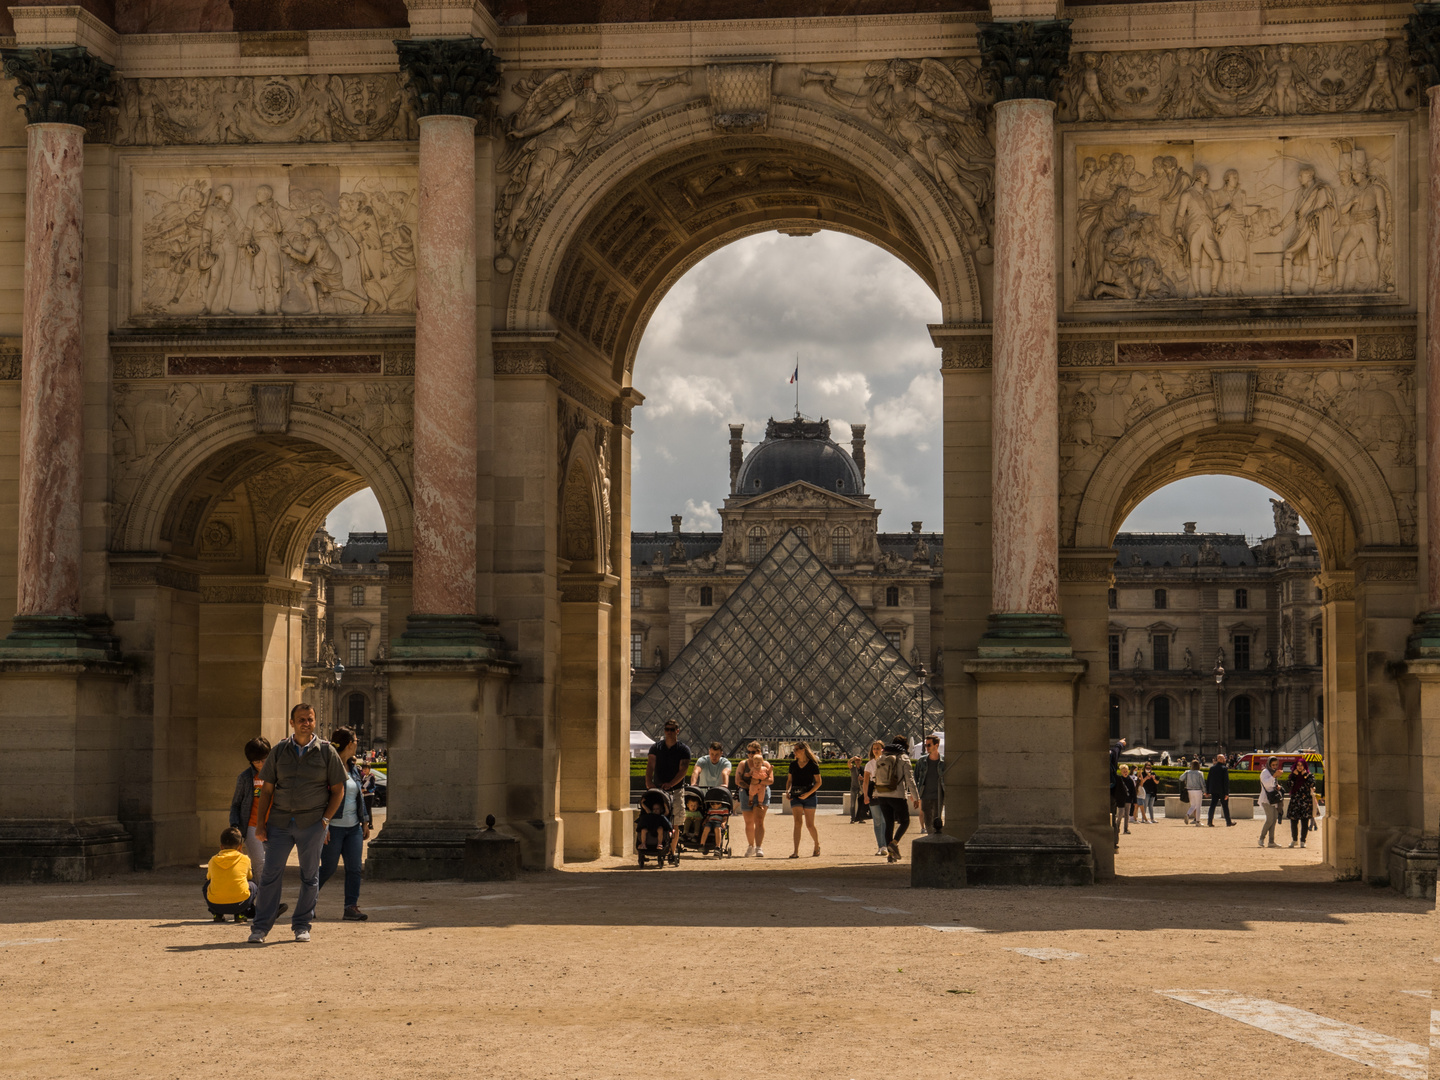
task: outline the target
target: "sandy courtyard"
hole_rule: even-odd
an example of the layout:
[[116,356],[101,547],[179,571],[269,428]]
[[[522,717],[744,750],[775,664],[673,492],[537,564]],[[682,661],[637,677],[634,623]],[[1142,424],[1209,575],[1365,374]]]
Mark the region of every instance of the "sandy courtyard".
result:
[[[200,870],[115,877],[79,886],[0,887],[0,1048],[6,1077],[311,1077],[354,1072],[369,1077],[628,1078],[668,1072],[797,1078],[1229,1076],[1266,1069],[1315,1078],[1424,1076],[1434,955],[1439,954],[1432,907],[1363,885],[1327,883],[1315,850],[1257,850],[1258,821],[1217,829],[1187,829],[1175,821],[1134,828],[1120,851],[1120,880],[1088,890],[910,890],[908,862],[893,868],[874,856],[872,829],[823,813],[824,857],[789,861],[789,822],[772,819],[764,858],[642,872],[618,859],[498,884],[368,884],[361,895],[369,923],[340,923],[340,880],[326,886],[311,944],[295,944],[283,918],[264,947],[244,945],[248,927],[211,924],[197,893]],[[1378,1037],[1391,1065],[1379,1069],[1209,1010],[1215,991],[1292,1006]]]

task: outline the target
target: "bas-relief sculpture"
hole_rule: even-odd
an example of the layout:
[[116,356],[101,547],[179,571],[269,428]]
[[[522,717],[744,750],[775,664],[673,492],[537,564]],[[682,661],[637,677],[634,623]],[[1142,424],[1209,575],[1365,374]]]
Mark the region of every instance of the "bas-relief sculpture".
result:
[[138,315],[175,317],[204,316],[408,314],[414,311],[416,184],[414,169],[375,166],[365,171],[319,166],[268,169],[236,166],[186,172],[136,170],[132,181],[135,240],[133,309]]
[[1413,107],[1416,103],[1413,77],[1403,39],[1380,39],[1300,45],[1286,44],[1155,51],[1085,52],[1072,62],[1061,104],[1060,119],[1074,121],[1134,120],[1377,112]]
[[1395,134],[1187,139],[1176,128],[1176,141],[1128,139],[1105,143],[1077,136],[1069,149],[1073,176],[1068,240],[1071,246],[1070,292],[1074,302],[1114,301],[1141,302],[1256,296],[1376,295],[1393,298],[1397,291],[1397,242],[1403,242],[1403,229],[1398,229],[1397,177],[1404,163]]
[[118,145],[171,145],[412,140],[418,137],[415,115],[398,73],[286,75],[129,79],[122,82],[115,138]]

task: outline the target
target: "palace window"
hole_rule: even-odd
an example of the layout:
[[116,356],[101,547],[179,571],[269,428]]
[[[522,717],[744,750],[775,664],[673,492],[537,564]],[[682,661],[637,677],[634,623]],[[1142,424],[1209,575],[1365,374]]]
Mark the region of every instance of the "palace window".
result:
[[1167,634],[1159,634],[1154,637],[1153,644],[1153,669],[1159,671],[1168,671],[1170,666],[1170,640]]
[[1108,636],[1108,667],[1110,671],[1120,671],[1120,636],[1116,634],[1112,634]]
[[349,656],[349,666],[354,667],[363,666],[366,662],[366,650],[368,635],[365,630],[357,630],[348,632]]
[[1250,649],[1251,643],[1249,635],[1234,635],[1234,648],[1235,670],[1240,671],[1249,671],[1251,667]]
[[899,607],[899,598],[900,592],[898,587],[894,586],[888,586],[885,591],[885,606],[890,607]]
[[850,531],[841,525],[832,532],[832,561],[838,565],[847,565],[850,561]]
[[903,655],[903,635],[901,631],[895,631],[885,631],[884,635],[892,647]]
[[757,526],[751,528],[748,533],[749,549],[749,559],[750,563],[756,563],[763,559],[768,550],[767,538],[764,530]]
[[637,669],[643,666],[643,632],[632,632],[630,636],[630,662],[632,667]]
[[1234,607],[1237,609],[1248,609],[1248,590],[1243,588],[1235,589],[1234,598]]
[[1115,695],[1109,695],[1109,736],[1112,740],[1120,738],[1121,710],[1120,698]]
[[640,607],[643,603],[643,591],[641,587],[632,585],[631,594],[631,603],[632,607]]
[[1154,590],[1154,607],[1157,609],[1167,609],[1167,593],[1164,588]]
[[1152,701],[1152,709],[1153,739],[1158,740],[1169,740],[1171,736],[1171,699],[1162,695]]
[[351,588],[350,596],[351,600],[351,605],[356,607],[363,606],[366,600],[365,589],[364,585],[356,585]]
[[1113,610],[1118,607],[1118,595],[1116,587],[1107,589],[1107,600],[1109,609]]
[[1252,702],[1248,696],[1239,696],[1233,703],[1232,708],[1234,720],[1234,735],[1236,742],[1244,744],[1252,742]]
[[1322,627],[1316,627],[1313,632],[1314,648],[1314,661],[1315,665],[1320,666],[1324,664],[1324,633]]
[[713,606],[714,602],[713,593],[713,588],[710,586],[703,586],[700,588],[699,601],[700,606],[705,607]]

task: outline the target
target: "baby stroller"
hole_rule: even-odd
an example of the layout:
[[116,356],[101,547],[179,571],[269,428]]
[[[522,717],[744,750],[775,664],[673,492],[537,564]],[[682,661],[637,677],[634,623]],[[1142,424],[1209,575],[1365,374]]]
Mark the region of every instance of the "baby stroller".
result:
[[679,850],[696,851],[701,850],[701,839],[705,814],[705,795],[699,788],[692,785],[685,785],[682,792],[682,803],[684,812],[680,827],[680,834],[678,846]]
[[663,867],[669,857],[669,849],[673,832],[671,799],[665,792],[653,788],[646,791],[641,797],[635,820],[635,849],[639,866],[643,869],[648,859],[653,859],[656,867]]
[[729,823],[733,810],[733,797],[728,788],[714,787],[705,792],[704,799],[704,815],[701,836],[708,830],[707,842],[701,847],[702,855],[714,855],[718,858],[730,857],[732,853],[730,846]]

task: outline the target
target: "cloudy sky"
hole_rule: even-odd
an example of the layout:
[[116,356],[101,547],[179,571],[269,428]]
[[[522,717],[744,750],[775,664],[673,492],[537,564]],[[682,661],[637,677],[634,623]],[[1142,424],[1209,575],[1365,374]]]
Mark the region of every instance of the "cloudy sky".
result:
[[[674,287],[658,307],[639,348],[634,381],[647,400],[634,414],[632,521],[636,531],[669,530],[671,513],[681,513],[686,530],[719,529],[718,508],[728,493],[728,424],[745,423],[748,450],[762,437],[766,418],[792,416],[796,401],[789,380],[799,354],[801,412],[831,420],[832,438],[848,449],[851,423],[867,423],[867,488],[882,510],[881,530],[906,531],[912,520],[924,520],[927,531],[941,528],[941,379],[926,325],[940,320],[939,302],[921,279],[896,258],[863,240],[832,232],[799,238],[767,233],[737,241],[701,262]],[[1185,520],[1198,520],[1200,530],[1266,535],[1273,531],[1268,491],[1250,482],[1228,477],[1201,477],[1177,483],[1148,498],[1126,521],[1127,530],[1178,531]],[[366,491],[339,505],[326,522],[333,535],[385,527],[373,497]]]

